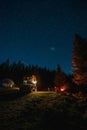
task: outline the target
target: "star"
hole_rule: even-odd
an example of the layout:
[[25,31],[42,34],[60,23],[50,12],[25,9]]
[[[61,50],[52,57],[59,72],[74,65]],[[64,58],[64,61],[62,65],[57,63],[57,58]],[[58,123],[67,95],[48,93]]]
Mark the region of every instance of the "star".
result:
[[51,52],[52,51],[55,51],[55,47],[50,47]]

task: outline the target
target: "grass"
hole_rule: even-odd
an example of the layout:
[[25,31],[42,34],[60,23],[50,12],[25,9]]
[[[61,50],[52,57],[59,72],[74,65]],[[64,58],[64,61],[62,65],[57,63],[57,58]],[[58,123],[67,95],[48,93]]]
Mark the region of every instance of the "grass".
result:
[[72,130],[76,129],[83,130],[87,129],[86,122],[87,124],[87,100],[85,99],[76,98],[71,96],[62,95],[58,93],[54,92],[32,92],[32,93],[25,95],[18,94],[12,95],[4,95],[0,97],[0,130],[35,130],[58,130],[66,129],[68,130]]

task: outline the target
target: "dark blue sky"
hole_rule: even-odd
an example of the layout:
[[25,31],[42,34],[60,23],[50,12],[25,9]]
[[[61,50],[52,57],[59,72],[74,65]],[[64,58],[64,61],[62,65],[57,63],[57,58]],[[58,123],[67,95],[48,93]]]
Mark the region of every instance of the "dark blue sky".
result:
[[72,63],[71,65],[72,58],[72,54],[73,42],[75,33],[77,33],[82,36],[82,37],[87,38],[87,1],[85,0],[33,0],[0,0],[0,62],[2,62],[9,58],[11,62],[21,60],[25,63],[27,64],[31,64],[35,65],[37,64],[42,67],[46,67],[50,69],[56,69],[57,65],[60,64],[62,68],[62,70],[68,73],[70,73],[72,68]]

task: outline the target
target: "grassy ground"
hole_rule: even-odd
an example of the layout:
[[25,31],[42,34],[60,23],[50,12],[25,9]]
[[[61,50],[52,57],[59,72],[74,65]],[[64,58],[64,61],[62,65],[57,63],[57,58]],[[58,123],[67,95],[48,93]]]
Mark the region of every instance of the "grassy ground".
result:
[[86,130],[87,128],[87,99],[77,99],[74,97],[62,95],[58,93],[54,92],[35,92],[25,95],[16,94],[14,95],[8,95],[6,96],[4,95],[0,97],[0,130],[41,130],[60,130],[64,129],[71,130],[77,129],[82,130]]

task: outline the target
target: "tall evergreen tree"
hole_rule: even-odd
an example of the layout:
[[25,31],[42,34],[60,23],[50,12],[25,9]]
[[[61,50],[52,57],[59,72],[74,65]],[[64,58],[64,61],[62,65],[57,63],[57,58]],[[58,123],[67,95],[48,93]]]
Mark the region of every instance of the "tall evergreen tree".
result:
[[72,63],[72,71],[74,74],[74,82],[79,85],[83,85],[87,84],[87,41],[80,36],[76,34],[75,37],[73,44],[74,48],[73,46],[73,52],[72,56],[73,54]]
[[65,85],[67,81],[67,76],[66,75],[62,70],[60,66],[61,65],[58,65],[55,73],[54,83],[58,88],[59,86],[59,90],[63,85]]

